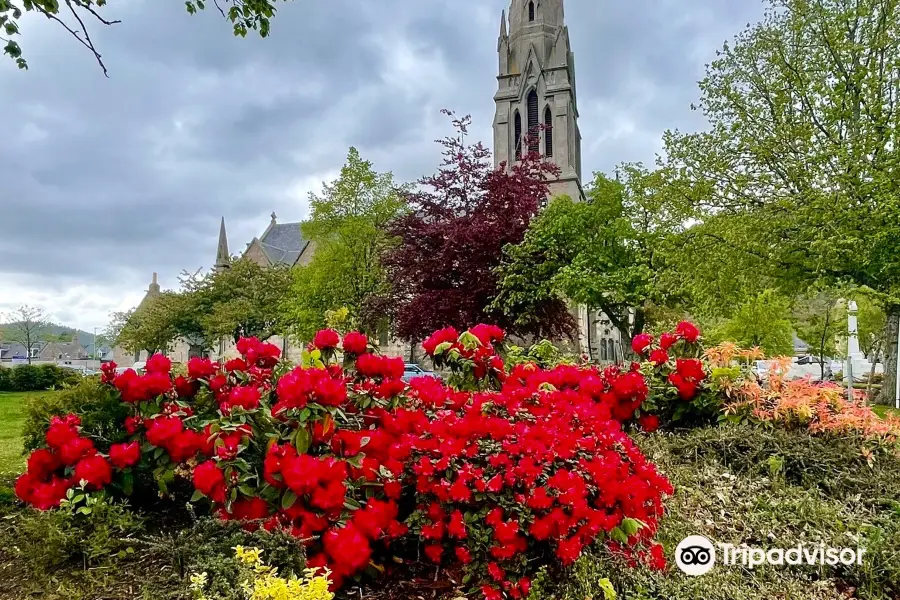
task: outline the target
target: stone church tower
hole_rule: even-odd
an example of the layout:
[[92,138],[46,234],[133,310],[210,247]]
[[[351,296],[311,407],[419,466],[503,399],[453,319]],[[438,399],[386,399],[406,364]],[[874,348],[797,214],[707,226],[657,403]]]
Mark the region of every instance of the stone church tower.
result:
[[529,151],[537,151],[562,169],[559,178],[550,184],[551,195],[566,194],[577,201],[585,199],[581,184],[581,137],[578,126],[574,63],[574,56],[570,47],[568,30],[564,22],[563,0],[511,0],[508,32],[506,12],[502,14],[498,44],[499,63],[498,90],[494,97],[496,110],[493,127],[495,167],[505,162],[509,166]]

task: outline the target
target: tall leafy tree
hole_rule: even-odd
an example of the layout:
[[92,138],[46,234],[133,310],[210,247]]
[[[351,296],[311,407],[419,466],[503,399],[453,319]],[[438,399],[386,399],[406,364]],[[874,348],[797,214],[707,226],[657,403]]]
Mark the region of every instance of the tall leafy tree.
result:
[[7,316],[8,325],[4,328],[5,332],[4,336],[7,340],[21,344],[25,347],[28,365],[32,362],[31,350],[38,342],[42,340],[50,323],[47,314],[42,308],[33,306],[23,305]]
[[[469,116],[452,120],[457,134],[441,140],[444,159],[437,173],[419,180],[420,187],[406,196],[410,212],[398,218],[390,228],[390,233],[400,239],[398,246],[386,252],[382,258],[392,287],[390,306],[394,313],[397,333],[404,339],[417,342],[436,329],[448,326],[466,328],[482,321],[493,322],[522,333],[535,333],[531,326],[521,327],[490,305],[497,293],[498,276],[495,270],[500,263],[504,246],[521,242],[529,224],[548,194],[547,179],[558,173],[558,167],[532,152],[510,167],[493,168],[489,152],[481,143],[467,144],[465,139],[470,121]],[[543,308],[546,321],[540,324],[540,332],[568,330],[570,318],[563,303],[550,298]]]
[[550,299],[566,299],[603,311],[626,340],[644,331],[650,308],[673,303],[678,296],[679,282],[669,259],[686,218],[679,201],[669,193],[664,173],[648,170],[636,163],[622,166],[616,179],[598,172],[586,191],[587,201],[583,203],[564,197],[555,198],[546,210],[533,221],[521,244],[507,247],[504,261],[498,272],[501,276],[500,291],[494,305],[505,313],[517,326],[537,326],[544,318],[539,307]]
[[[709,120],[710,130],[694,134],[666,133],[666,153],[683,178],[693,184],[699,217],[715,216],[718,226],[708,234],[726,250],[743,256],[792,286],[847,284],[873,289],[889,314],[887,340],[895,340],[900,315],[900,258],[895,241],[900,238],[900,179],[897,175],[900,137],[900,4],[895,0],[769,0],[764,21],[748,27],[720,51],[700,83],[700,108]],[[888,343],[885,390],[893,394],[897,348],[896,341]]]
[[184,274],[182,278],[182,289],[179,307],[171,313],[173,324],[179,334],[190,339],[203,339],[208,347],[220,339],[227,338],[237,341],[241,337],[256,337],[262,340],[287,332],[280,308],[290,292],[292,280],[290,269],[283,266],[261,266],[250,260],[240,259],[232,262],[228,268],[209,272],[205,274]]
[[790,300],[773,290],[765,290],[737,307],[732,317],[717,327],[707,332],[707,337],[712,341],[733,341],[744,347],[758,347],[768,356],[791,356],[793,352],[793,324],[790,317]]
[[302,225],[303,234],[314,247],[313,258],[307,265],[294,269],[292,291],[284,306],[285,318],[294,333],[309,340],[315,331],[325,327],[325,312],[346,308],[348,325],[371,333],[387,325],[380,311],[372,310],[372,298],[385,296],[390,288],[379,257],[395,243],[386,226],[404,211],[403,187],[394,184],[392,173],[376,173],[371,162],[363,160],[356,148],[350,148],[346,161],[337,180],[324,184],[322,194],[310,194],[311,218]]
[[113,313],[106,334],[113,340],[115,345],[131,353],[145,351],[150,355],[158,352],[163,353],[168,351],[179,334],[176,324],[182,305],[182,298],[177,292],[165,291],[156,296],[151,297],[133,310]]

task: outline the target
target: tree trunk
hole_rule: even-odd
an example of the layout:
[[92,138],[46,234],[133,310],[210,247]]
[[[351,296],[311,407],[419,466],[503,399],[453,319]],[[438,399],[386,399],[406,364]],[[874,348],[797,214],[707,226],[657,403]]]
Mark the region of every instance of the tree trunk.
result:
[[895,406],[896,398],[896,393],[898,349],[898,326],[900,326],[900,306],[890,306],[886,308],[887,316],[884,345],[884,375],[881,393],[877,403]]

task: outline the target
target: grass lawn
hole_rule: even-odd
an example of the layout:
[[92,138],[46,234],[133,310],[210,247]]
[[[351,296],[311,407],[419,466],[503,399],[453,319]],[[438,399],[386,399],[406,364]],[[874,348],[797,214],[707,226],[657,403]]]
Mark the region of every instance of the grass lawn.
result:
[[879,415],[880,417],[884,417],[889,415],[893,416],[900,417],[900,411],[892,407],[885,405],[872,405],[871,407],[875,413]]
[[25,463],[25,458],[22,454],[23,449],[21,436],[24,419],[24,407],[27,399],[56,392],[40,391],[42,392],[0,392],[0,474],[14,474],[21,471]]

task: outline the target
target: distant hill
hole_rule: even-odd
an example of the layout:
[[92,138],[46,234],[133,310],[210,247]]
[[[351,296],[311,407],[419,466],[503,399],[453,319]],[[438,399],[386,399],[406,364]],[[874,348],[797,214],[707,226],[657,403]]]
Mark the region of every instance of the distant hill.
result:
[[[77,332],[80,343],[86,348],[90,350],[93,344],[94,337],[93,333],[75,329],[75,328],[54,324],[50,324],[42,331],[46,334],[57,336],[65,335],[67,340],[71,339],[72,335]],[[14,328],[15,324],[6,323],[8,324],[0,324],[0,341],[9,339],[4,335],[7,330]],[[100,333],[98,330],[98,337],[100,337]],[[100,340],[101,348],[103,342]]]

